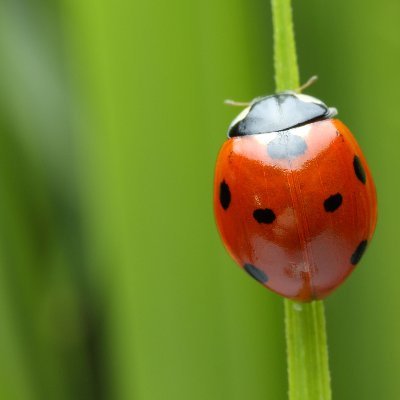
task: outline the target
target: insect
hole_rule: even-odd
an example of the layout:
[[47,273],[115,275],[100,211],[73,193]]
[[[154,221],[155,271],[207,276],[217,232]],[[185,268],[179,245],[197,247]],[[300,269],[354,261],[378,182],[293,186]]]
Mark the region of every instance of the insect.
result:
[[334,118],[337,113],[336,109],[327,107],[323,102],[311,96],[289,91],[255,99],[236,117],[229,127],[228,136],[219,153],[216,165],[214,189],[214,207],[217,225],[224,244],[232,257],[245,271],[267,288],[285,297],[298,301],[310,301],[324,298],[342,283],[360,261],[372,237],[376,225],[377,205],[375,186],[364,155],[349,129],[339,120]]

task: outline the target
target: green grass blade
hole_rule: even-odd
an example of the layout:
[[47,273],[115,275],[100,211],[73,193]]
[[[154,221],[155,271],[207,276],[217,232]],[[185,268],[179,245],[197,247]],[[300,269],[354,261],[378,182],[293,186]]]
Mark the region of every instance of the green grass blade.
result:
[[288,361],[289,387],[289,396],[290,400],[327,400],[331,399],[330,378],[328,362],[327,339],[325,329],[325,324],[324,305],[322,301],[315,301],[311,303],[303,304],[293,302],[289,300],[285,300],[285,319]]
[[[281,313],[280,301],[244,275],[228,258],[218,237],[213,218],[211,196],[215,159],[219,147],[224,140],[228,122],[239,111],[223,105],[223,98],[250,99],[260,93],[263,82],[253,71],[266,56],[260,54],[265,45],[251,40],[253,36],[262,37],[265,21],[262,13],[243,9],[241,1],[214,2],[210,0],[195,5],[175,0],[165,3],[115,1],[112,5],[92,0],[86,2],[65,0],[65,7],[69,13],[66,33],[74,55],[70,59],[86,103],[90,107],[89,123],[78,119],[77,144],[82,153],[82,185],[89,249],[98,268],[99,287],[103,287],[107,301],[104,311],[107,331],[105,378],[110,382],[109,397],[113,399],[161,400],[214,400],[264,399],[266,387],[271,398],[281,400],[285,393],[283,335],[276,323]],[[264,78],[272,74],[263,68]]]
[[292,90],[299,87],[300,85],[295,42],[292,15],[291,0],[271,0],[273,21],[274,45],[274,55],[275,77],[276,88],[277,92],[288,90]]
[[[325,324],[324,307],[321,301],[304,304],[296,303],[285,299],[285,319],[289,384],[289,400],[331,400],[330,378]],[[296,89],[300,86],[299,75],[294,34],[291,4],[291,0],[271,0],[272,8],[274,39],[274,56],[276,88],[277,92]]]

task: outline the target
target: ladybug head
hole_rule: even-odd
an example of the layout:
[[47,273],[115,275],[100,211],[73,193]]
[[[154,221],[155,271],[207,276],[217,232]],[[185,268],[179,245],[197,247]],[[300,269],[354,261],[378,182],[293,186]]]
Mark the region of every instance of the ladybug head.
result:
[[242,111],[233,121],[230,126],[228,132],[228,137],[242,136],[282,131],[314,121],[331,118],[337,114],[336,108],[328,108],[323,102],[316,98],[311,96],[288,91],[264,97],[254,99],[249,106]]

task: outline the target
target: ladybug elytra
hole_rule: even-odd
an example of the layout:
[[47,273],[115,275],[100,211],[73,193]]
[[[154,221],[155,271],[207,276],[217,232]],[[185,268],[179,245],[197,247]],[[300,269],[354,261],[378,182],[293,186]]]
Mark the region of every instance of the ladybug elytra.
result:
[[254,278],[266,287],[283,296],[298,301],[308,301],[324,298],[343,282],[359,262],[371,239],[376,225],[377,209],[375,186],[365,158],[355,139],[347,127],[335,117],[338,112],[314,97],[294,92],[285,92],[256,99],[235,118],[229,128],[228,139],[221,148],[216,165],[214,191],[214,207],[217,225],[226,248],[235,261]]

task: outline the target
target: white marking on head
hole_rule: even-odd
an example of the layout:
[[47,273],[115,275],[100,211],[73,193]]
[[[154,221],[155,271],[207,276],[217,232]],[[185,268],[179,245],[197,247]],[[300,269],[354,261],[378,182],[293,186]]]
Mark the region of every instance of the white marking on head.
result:
[[301,94],[296,93],[295,96],[300,100],[307,103],[313,103],[318,104],[322,106],[327,108],[327,106],[320,100],[312,96]]
[[239,122],[243,120],[246,117],[250,110],[251,106],[250,106],[248,107],[247,107],[240,112],[232,122],[229,127],[229,132],[231,128]]

